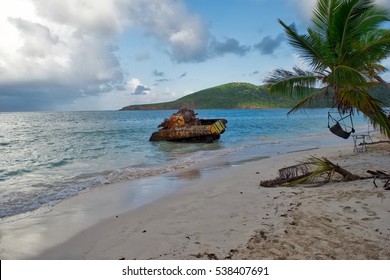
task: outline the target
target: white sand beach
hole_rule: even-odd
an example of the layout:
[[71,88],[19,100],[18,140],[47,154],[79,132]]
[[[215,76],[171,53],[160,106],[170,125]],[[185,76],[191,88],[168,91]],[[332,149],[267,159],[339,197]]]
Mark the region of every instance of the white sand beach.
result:
[[[373,179],[330,183],[317,188],[293,187],[264,188],[259,186],[259,181],[276,178],[278,169],[295,164],[311,155],[327,158],[353,173],[364,176],[368,175],[366,169],[390,171],[390,144],[369,145],[367,152],[353,153],[353,146],[349,141],[347,145],[278,155],[268,158],[245,162],[235,165],[220,166],[214,170],[200,168],[177,172],[164,177],[149,179],[148,184],[160,183],[175,186],[167,196],[156,194],[155,201],[130,209],[122,208],[94,209],[96,223],[92,223],[87,216],[82,218],[83,211],[75,211],[74,220],[66,220],[66,211],[94,206],[86,198],[106,196],[106,204],[119,202],[118,197],[126,197],[126,184],[118,188],[105,187],[65,200],[54,207],[50,212],[40,214],[39,222],[44,230],[28,227],[29,218],[2,225],[0,245],[1,259],[199,259],[390,259],[390,191],[383,190],[381,181],[378,188],[373,187]],[[11,230],[18,230],[18,234],[11,235]],[[36,236],[26,241],[26,236]],[[56,223],[47,222],[57,218]],[[77,225],[75,231],[68,230]]]

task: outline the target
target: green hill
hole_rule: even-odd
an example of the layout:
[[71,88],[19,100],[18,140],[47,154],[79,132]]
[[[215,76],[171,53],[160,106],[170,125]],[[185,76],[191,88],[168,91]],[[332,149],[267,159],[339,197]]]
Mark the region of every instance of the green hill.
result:
[[[175,110],[184,107],[199,109],[233,109],[237,108],[246,109],[285,108],[290,108],[299,102],[298,98],[288,97],[269,93],[264,86],[258,86],[247,83],[229,83],[196,92],[183,97],[174,101],[162,103],[136,105],[132,105],[124,107],[120,110]],[[373,95],[377,98],[383,101],[385,106],[390,106],[390,90],[382,88],[377,88],[373,91]],[[313,107],[329,107],[331,103],[323,101],[313,105]]]

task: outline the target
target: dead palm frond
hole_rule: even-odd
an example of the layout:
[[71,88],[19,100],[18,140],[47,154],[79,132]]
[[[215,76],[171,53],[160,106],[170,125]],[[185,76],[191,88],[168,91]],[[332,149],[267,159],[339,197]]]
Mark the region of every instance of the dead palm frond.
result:
[[342,177],[340,181],[354,181],[363,178],[350,172],[329,160],[325,157],[320,158],[312,156],[299,164],[283,168],[279,170],[279,176],[275,179],[271,180],[261,181],[260,185],[264,187],[287,186],[295,186],[301,184],[310,184],[310,186],[321,186],[333,180],[336,173]]
[[335,164],[326,158],[325,157],[319,158],[312,156],[302,163],[308,166],[309,171],[310,169],[313,171],[308,172],[307,176],[302,177],[288,183],[288,185],[292,186],[305,183],[312,184],[316,186],[320,186],[329,182],[333,180],[334,176],[336,173],[342,176],[341,181],[351,181],[356,180],[362,178],[359,176],[351,173],[337,164]]

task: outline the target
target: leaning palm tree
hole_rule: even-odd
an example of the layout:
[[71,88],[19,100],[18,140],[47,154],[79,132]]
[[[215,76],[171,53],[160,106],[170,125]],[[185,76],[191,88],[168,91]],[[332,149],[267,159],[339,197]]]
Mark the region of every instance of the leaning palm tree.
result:
[[309,69],[304,70],[296,67],[291,71],[280,69],[274,70],[265,81],[270,87],[271,92],[297,95],[303,98],[289,113],[303,108],[320,96],[326,96],[331,97],[340,114],[362,112],[374,126],[378,126],[383,133],[390,138],[390,122],[381,106],[381,101],[374,98],[368,92],[369,88],[379,84],[390,87],[380,76],[387,69],[379,63],[390,55],[390,30],[383,28],[384,23],[389,22],[390,12],[383,7],[376,5],[374,0],[318,0],[312,16],[312,27],[307,29],[307,34],[299,35],[294,24],[288,26],[279,18],[279,23],[284,27],[289,43],[297,50],[300,56],[306,63]]

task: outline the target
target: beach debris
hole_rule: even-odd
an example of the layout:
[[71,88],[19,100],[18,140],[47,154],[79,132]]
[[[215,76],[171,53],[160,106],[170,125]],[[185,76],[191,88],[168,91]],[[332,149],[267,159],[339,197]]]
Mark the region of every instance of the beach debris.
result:
[[379,144],[386,143],[390,144],[390,140],[379,140],[381,141],[371,142],[359,143],[359,146],[366,145],[374,145]]
[[295,165],[283,168],[278,170],[279,175],[276,179],[262,181],[260,182],[260,186],[267,187],[274,187],[280,185],[284,185],[286,184],[305,177],[310,175],[312,173],[308,171],[308,169],[307,164],[303,163],[301,164]]
[[383,188],[386,190],[390,190],[390,174],[385,173],[384,171],[378,170],[377,171],[367,170],[367,173],[372,174],[374,177],[373,183],[376,188],[378,188],[378,184],[377,186],[376,181],[378,179],[384,182]]
[[325,157],[319,158],[312,156],[304,162],[299,164],[286,167],[278,170],[279,175],[276,179],[261,181],[259,185],[265,187],[288,186],[294,186],[300,184],[307,184],[312,187],[316,187],[321,186],[331,181],[336,173],[343,177],[338,181],[352,181],[364,178],[354,174],[336,164],[335,164]]

